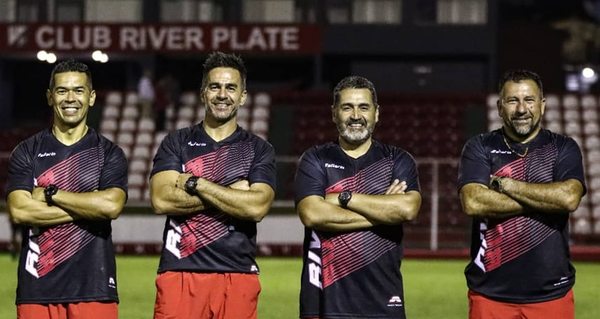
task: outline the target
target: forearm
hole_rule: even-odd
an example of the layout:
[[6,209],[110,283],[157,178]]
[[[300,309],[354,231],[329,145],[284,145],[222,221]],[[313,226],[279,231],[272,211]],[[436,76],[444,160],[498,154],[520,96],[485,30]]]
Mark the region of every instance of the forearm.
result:
[[481,184],[467,184],[460,189],[460,197],[463,210],[467,215],[477,217],[499,218],[512,216],[521,214],[525,212],[523,205],[506,195],[492,190]]
[[52,197],[52,206],[57,206],[83,219],[96,220],[116,219],[120,214],[124,206],[126,197],[125,192],[118,188],[112,188],[110,189],[90,192],[76,193],[60,190]]
[[183,190],[173,186],[168,186],[164,185],[158,190],[151,192],[158,195],[153,195],[151,199],[152,205],[156,214],[181,215],[185,215],[198,212],[204,210],[206,207],[202,199],[198,196],[189,194]]
[[190,194],[185,191],[185,181],[191,174],[181,174],[176,171],[164,171],[156,174],[152,177],[150,182],[151,188],[151,203],[155,213],[161,215],[185,215],[202,211],[207,207],[199,196]]
[[77,217],[70,214],[59,207],[53,206],[49,206],[43,201],[37,200],[32,198],[30,193],[25,191],[15,191],[9,194],[7,203],[9,213],[11,218],[14,223],[26,225],[42,227],[56,225],[74,221]]
[[[413,191],[408,193],[396,194],[372,195],[354,193],[348,204],[348,209],[363,216],[369,220],[374,221],[379,224],[393,225],[412,220],[417,216],[421,203],[421,198],[419,192]],[[325,199],[330,203],[335,205],[339,204],[337,198],[338,194],[328,194]]]
[[199,197],[205,202],[225,213],[233,217],[246,220],[261,221],[268,212],[274,197],[274,192],[268,184],[259,183],[250,185],[249,189],[242,189],[227,187],[211,182],[203,178],[198,179],[196,190]]
[[525,206],[537,211],[548,213],[564,213],[574,211],[578,206],[583,192],[583,188],[578,180],[570,180],[562,182],[546,183],[541,184],[537,183],[529,183],[516,180],[509,178],[501,178],[501,192],[506,195]]
[[297,208],[301,221],[305,226],[316,230],[333,232],[350,231],[358,230],[372,227],[376,224],[365,217],[348,209],[344,209],[335,204],[328,202],[323,198],[319,196],[312,195],[299,202]]

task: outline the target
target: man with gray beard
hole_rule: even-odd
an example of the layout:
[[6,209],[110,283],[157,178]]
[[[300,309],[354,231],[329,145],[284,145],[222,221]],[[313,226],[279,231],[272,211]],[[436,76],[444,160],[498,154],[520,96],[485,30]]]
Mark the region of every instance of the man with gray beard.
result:
[[372,138],[372,133],[380,117],[374,85],[364,77],[350,76],[340,81],[334,89],[332,111],[332,119],[339,132],[338,141],[312,147],[301,156],[296,176],[296,209],[305,227],[304,252],[300,299],[300,318],[405,318],[404,296],[400,264],[402,253],[403,222],[411,220],[417,216],[421,203],[416,165],[412,156],[398,147],[382,144]]

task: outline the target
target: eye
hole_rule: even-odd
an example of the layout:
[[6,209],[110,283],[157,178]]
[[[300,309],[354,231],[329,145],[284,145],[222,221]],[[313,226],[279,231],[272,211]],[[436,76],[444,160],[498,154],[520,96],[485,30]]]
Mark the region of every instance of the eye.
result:
[[228,87],[227,85],[227,90],[230,92],[235,92],[237,88],[237,87],[233,85],[229,85]]
[[371,109],[370,105],[361,105],[360,108],[361,111],[366,112],[370,110]]
[[67,90],[63,89],[58,89],[54,92],[59,95],[62,95],[66,94]]

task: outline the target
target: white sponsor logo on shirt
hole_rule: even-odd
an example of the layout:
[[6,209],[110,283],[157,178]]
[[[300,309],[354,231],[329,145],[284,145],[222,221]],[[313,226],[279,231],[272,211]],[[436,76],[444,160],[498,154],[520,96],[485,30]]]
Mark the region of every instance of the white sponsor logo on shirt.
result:
[[344,166],[336,164],[329,163],[325,163],[325,168],[332,168],[344,170],[345,168]]
[[44,157],[51,157],[56,156],[56,153],[54,152],[49,152],[51,153],[45,152],[43,153],[38,153],[38,155],[37,156],[41,158]]
[[511,151],[499,150],[491,150],[491,152],[489,153],[496,154],[512,154],[512,152]]
[[193,146],[198,146],[203,147],[207,145],[206,143],[198,142],[189,141],[187,144],[190,146],[195,147]]

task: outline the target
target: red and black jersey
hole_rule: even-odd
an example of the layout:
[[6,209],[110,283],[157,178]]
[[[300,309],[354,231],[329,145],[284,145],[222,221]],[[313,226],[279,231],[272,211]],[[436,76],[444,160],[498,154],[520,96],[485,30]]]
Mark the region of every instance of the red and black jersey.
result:
[[[337,318],[405,318],[405,313],[402,277],[400,271],[400,265],[403,252],[402,244],[403,230],[402,225],[386,226],[382,225],[363,230],[346,232],[325,232],[306,228],[305,233],[303,264],[300,299],[300,317]],[[402,149],[374,141],[366,154],[356,159],[347,156],[337,143],[330,143],[310,148],[301,157],[296,176],[296,203],[311,195],[324,196],[328,193],[337,193],[347,190],[363,194],[384,194],[394,179],[407,182],[407,191],[419,191],[418,175],[413,157]]]
[[[505,218],[475,218],[472,227],[471,261],[465,271],[469,288],[492,299],[515,303],[526,303],[546,301],[562,297],[571,289],[575,281],[575,270],[570,262],[568,224],[569,216],[568,212],[547,214],[533,211],[522,215]],[[506,145],[501,128],[492,132],[473,137],[466,144],[463,150],[460,164],[458,186],[459,188],[469,183],[489,184],[490,175],[503,176],[530,183],[548,183],[576,179],[585,187],[581,150],[574,140],[565,136],[556,134],[544,129],[530,142],[525,145],[511,142],[510,148]],[[526,155],[522,157],[514,153],[515,151]]]
[[[259,273],[255,260],[256,246],[256,222],[234,218],[214,208],[208,208],[197,213],[181,216],[167,216],[163,237],[164,241],[158,273],[170,271],[225,272],[248,273]],[[153,175],[161,171],[172,170],[189,173],[206,179],[222,186],[228,186],[239,180],[248,180],[250,184],[257,183],[265,183],[275,189],[275,156],[273,147],[262,139],[238,127],[232,135],[219,142],[214,141],[205,131],[201,123],[196,125],[172,132],[164,139],[154,159]]]
[[[21,253],[18,271],[17,303],[68,303],[86,301],[117,301],[115,258],[112,242],[110,220],[93,221],[89,220],[76,220],[78,221],[47,227],[24,227]],[[59,189],[71,192],[89,192],[117,187],[127,192],[127,162],[123,152],[120,148],[90,128],[84,137],[74,145],[66,146],[56,139],[50,130],[45,130],[21,142],[11,154],[9,166],[7,193],[17,190],[32,191],[34,187],[45,187],[51,184],[57,185]]]

